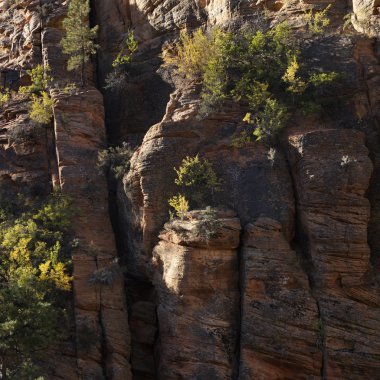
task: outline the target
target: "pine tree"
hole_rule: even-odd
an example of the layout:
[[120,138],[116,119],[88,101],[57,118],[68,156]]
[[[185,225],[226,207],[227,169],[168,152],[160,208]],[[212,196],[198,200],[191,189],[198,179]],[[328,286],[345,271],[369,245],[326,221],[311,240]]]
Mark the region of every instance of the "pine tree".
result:
[[68,62],[67,68],[69,71],[81,69],[81,80],[83,87],[85,84],[85,65],[96,51],[99,46],[94,41],[97,35],[98,27],[90,28],[89,25],[89,17],[90,9],[89,0],[71,0],[69,4],[67,16],[63,23],[63,25],[66,30],[66,35],[62,41],[63,53],[70,55]]

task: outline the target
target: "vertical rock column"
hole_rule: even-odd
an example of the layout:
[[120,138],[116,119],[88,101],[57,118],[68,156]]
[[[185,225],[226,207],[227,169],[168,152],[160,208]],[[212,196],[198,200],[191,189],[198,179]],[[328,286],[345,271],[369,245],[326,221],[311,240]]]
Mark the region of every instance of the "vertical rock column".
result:
[[[58,91],[53,91],[56,147],[61,191],[72,198],[76,209],[76,214],[73,226],[79,245],[73,256],[75,309],[76,319],[78,368],[83,378],[104,378],[125,380],[130,378],[129,365],[129,332],[123,278],[118,268],[116,247],[108,213],[107,186],[104,176],[99,176],[96,168],[97,152],[104,142],[105,136],[102,100],[100,93],[95,88],[85,88],[76,96],[60,95]],[[96,282],[96,274],[107,277],[106,281]]]
[[[69,196],[73,201],[76,213],[73,223],[73,231],[79,243],[73,254],[75,326],[76,330],[77,369],[79,379],[101,379],[126,380],[131,379],[129,362],[130,354],[130,339],[123,277],[118,264],[116,246],[108,209],[108,192],[106,179],[98,173],[96,166],[98,151],[106,144],[103,99],[99,91],[93,87],[79,88],[75,94],[65,94],[58,89],[51,90],[50,94],[54,101],[54,121],[55,143],[60,188],[64,194]],[[55,81],[61,89],[67,80],[73,80],[74,76],[66,72],[66,58],[60,48],[60,42],[64,34],[62,23],[66,10],[65,6],[52,10],[45,22],[42,33],[42,45],[44,64],[50,66]],[[88,76],[86,83],[91,83],[91,65],[86,70]]]
[[368,187],[372,171],[372,165],[368,155],[368,151],[364,144],[364,137],[362,133],[351,130],[332,130],[315,131],[290,136],[291,152],[290,158],[295,180],[298,199],[298,208],[302,231],[306,239],[308,253],[314,269],[312,275],[315,286],[319,288],[329,288],[343,286],[356,286],[361,284],[363,276],[369,268],[370,251],[367,242],[367,226],[369,218],[370,206],[364,195]]
[[367,379],[377,378],[379,373],[380,354],[380,293],[375,281],[371,281],[370,251],[367,240],[367,232],[370,213],[370,203],[364,196],[368,188],[372,172],[372,165],[368,155],[363,134],[354,130],[322,129],[304,133],[290,135],[289,155],[297,192],[300,233],[303,238],[303,249],[309,260],[310,268],[309,276],[319,305],[320,319],[318,329],[323,357],[323,377],[330,379]]
[[159,360],[158,379],[232,379],[234,356],[236,348],[239,316],[238,263],[238,255],[237,248],[239,244],[240,222],[233,214],[219,213],[216,220],[215,234],[207,239],[201,236],[205,229],[197,222],[197,213],[192,213],[192,220],[184,221],[176,220],[166,224],[160,236],[160,241],[153,251],[156,267],[155,280],[158,296],[159,339],[156,347]]
[[355,47],[354,55],[360,75],[362,90],[356,94],[355,105],[357,114],[364,119],[371,120],[367,125],[366,129],[367,139],[367,146],[370,151],[371,158],[374,168],[369,188],[367,192],[367,196],[371,205],[371,213],[368,228],[368,241],[371,248],[371,262],[380,269],[380,225],[379,221],[380,217],[380,146],[379,142],[380,100],[380,64],[377,52],[377,46],[370,38],[362,38],[357,43]]
[[295,251],[291,249],[284,235],[280,223],[272,219],[261,217],[253,224],[248,224],[245,229],[243,242],[241,271],[242,275],[242,308],[240,366],[239,379],[243,380],[256,379],[315,379],[320,377],[322,361],[321,353],[318,347],[318,337],[316,329],[318,321],[318,311],[317,304],[310,291],[307,277],[301,266],[300,261]]

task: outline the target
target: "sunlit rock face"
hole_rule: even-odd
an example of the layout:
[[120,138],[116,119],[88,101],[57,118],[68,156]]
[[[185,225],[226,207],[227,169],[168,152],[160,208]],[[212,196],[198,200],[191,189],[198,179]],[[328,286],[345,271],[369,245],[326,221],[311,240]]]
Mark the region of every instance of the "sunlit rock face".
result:
[[[64,34],[62,23],[67,11],[68,1],[25,1],[0,1],[0,85],[13,90],[31,82],[26,71],[40,63],[50,67],[55,84],[48,90],[54,101],[54,121],[44,128],[32,129],[28,115],[30,103],[16,94],[7,105],[0,108],[0,177],[10,195],[27,189],[30,196],[49,194],[55,187],[72,197],[79,211],[73,225],[79,244],[73,254],[74,289],[70,299],[70,337],[46,354],[46,379],[131,379],[142,380],[165,379],[377,379],[380,365],[380,295],[379,286],[380,250],[380,148],[378,130],[380,102],[379,29],[379,1],[335,2],[328,14],[331,20],[326,34],[318,37],[307,34],[305,11],[325,9],[327,1],[266,1],[262,1],[189,0],[93,0],[90,23],[99,26],[98,53],[86,68],[86,86],[73,93],[64,93],[61,88],[78,78],[76,73],[66,71],[67,57],[62,54],[60,42]],[[258,28],[267,19],[272,24],[286,19],[300,38],[309,38],[305,55],[313,58],[314,67],[339,71],[343,75],[335,105],[314,117],[297,111],[273,151],[263,143],[251,143],[242,148],[233,147],[230,141],[242,124],[245,108],[235,102],[226,102],[221,112],[202,120],[197,117],[200,98],[199,86],[162,67],[162,46],[176,40],[180,31],[216,27],[235,29],[246,27]],[[215,206],[216,234],[205,239],[196,227],[204,210],[193,211],[186,220],[169,220],[168,199],[176,192],[174,167],[178,167],[184,157],[197,154],[211,160],[224,188],[209,201]],[[131,28],[140,44],[129,79],[122,94],[105,89],[106,79],[123,42]],[[98,151],[108,144],[118,145],[126,141],[136,150],[123,179],[106,181],[96,168]],[[93,274],[117,266],[113,284],[93,284]],[[82,344],[83,332],[92,337],[90,346]],[[353,26],[343,25],[349,19]]]

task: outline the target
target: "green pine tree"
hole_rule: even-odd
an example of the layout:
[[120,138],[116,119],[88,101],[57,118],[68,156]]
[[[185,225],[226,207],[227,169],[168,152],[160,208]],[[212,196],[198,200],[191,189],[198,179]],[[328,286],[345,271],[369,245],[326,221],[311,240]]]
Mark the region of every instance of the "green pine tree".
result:
[[69,4],[67,18],[63,21],[63,25],[66,30],[66,35],[62,41],[63,53],[70,55],[68,62],[67,68],[69,71],[81,69],[81,80],[83,87],[85,84],[85,65],[96,51],[99,46],[94,41],[97,35],[98,27],[90,28],[89,25],[89,17],[90,9],[89,0],[71,0]]

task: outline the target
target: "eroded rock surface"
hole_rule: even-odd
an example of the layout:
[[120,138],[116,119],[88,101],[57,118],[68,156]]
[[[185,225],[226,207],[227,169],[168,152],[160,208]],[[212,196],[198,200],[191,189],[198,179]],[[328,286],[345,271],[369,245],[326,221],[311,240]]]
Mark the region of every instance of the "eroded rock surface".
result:
[[367,241],[367,225],[369,220],[370,206],[364,195],[368,187],[372,172],[372,164],[368,156],[368,151],[364,144],[364,137],[362,133],[350,130],[323,130],[297,134],[289,138],[292,149],[290,155],[298,195],[297,200],[300,225],[301,229],[300,234],[305,237],[307,253],[310,257],[313,268],[313,281],[316,287],[325,288],[330,288],[338,285],[351,286],[360,284],[364,275],[369,269],[369,260],[370,252]]
[[252,224],[247,225],[244,232],[241,263],[242,299],[242,314],[240,344],[240,362],[239,379],[245,380],[257,378],[272,379],[288,378],[297,379],[311,378],[316,379],[320,377],[322,364],[322,353],[317,329],[319,318],[318,306],[310,288],[307,275],[301,265],[302,260],[290,246],[283,233],[280,223],[272,219],[266,218],[259,218]]
[[[54,124],[37,130],[29,129],[28,102],[16,96],[0,110],[0,177],[13,194],[26,187],[30,193],[47,194],[57,186],[73,198],[79,211],[73,227],[80,243],[74,254],[74,302],[73,337],[49,354],[46,379],[131,379],[140,380],[192,378],[201,379],[376,379],[379,375],[380,330],[379,145],[379,5],[377,1],[353,0],[353,6],[337,0],[329,13],[332,21],[327,35],[314,37],[306,33],[305,10],[326,8],[327,1],[243,1],[225,0],[197,1],[94,0],[91,22],[99,25],[100,48],[95,65],[87,65],[86,87],[65,95],[58,89],[77,79],[77,74],[66,72],[66,57],[61,54],[62,22],[67,10],[67,0],[26,1],[18,2],[0,1],[0,78],[3,86],[12,89],[29,82],[26,70],[42,62],[51,67],[56,86],[49,89],[54,101]],[[161,46],[177,37],[180,30],[217,25],[237,29],[248,23],[254,27],[264,22],[264,2],[270,22],[286,20],[309,40],[306,54],[314,55],[313,65],[344,72],[333,107],[314,117],[297,114],[274,152],[259,142],[235,149],[230,141],[240,129],[245,106],[227,103],[221,112],[205,120],[198,120],[199,88],[195,83],[189,83],[161,67]],[[208,201],[213,205],[227,207],[235,212],[218,212],[219,234],[205,241],[196,230],[200,213],[190,214],[190,220],[168,222],[168,199],[177,192],[174,169],[184,157],[199,154],[212,162],[225,190]],[[97,150],[106,146],[105,120],[110,143],[127,141],[137,148],[130,169],[115,191],[116,181],[110,181],[113,224],[117,227],[118,251],[109,216],[107,182],[96,171]],[[130,28],[134,29],[139,46],[126,87],[121,94],[104,89],[107,76]],[[125,284],[119,268],[112,284],[102,285],[90,282],[96,272],[118,269],[118,253],[126,267]],[[343,15],[350,13],[354,28],[374,38],[358,34],[353,28],[343,29]],[[90,345],[82,341],[91,334]]]
[[[21,84],[30,84],[25,71],[39,63],[51,68],[55,89],[49,89],[54,102],[54,125],[38,126],[32,123],[28,115],[30,105],[26,96],[16,95],[2,106],[1,123],[1,176],[8,191],[13,189],[13,196],[22,191],[34,196],[48,195],[55,189],[60,189],[72,199],[77,212],[73,226],[73,232],[79,243],[73,255],[74,289],[74,318],[73,329],[66,332],[73,337],[50,350],[44,362],[45,377],[51,379],[130,379],[130,339],[123,276],[118,270],[112,284],[104,285],[90,282],[96,272],[118,267],[116,247],[108,209],[108,193],[106,180],[98,174],[96,167],[98,150],[105,145],[105,133],[103,99],[98,90],[90,87],[84,88],[74,96],[64,95],[58,88],[76,79],[66,71],[67,57],[62,54],[60,42],[64,34],[62,22],[67,10],[65,1],[34,1],[16,2],[2,1],[0,35],[2,39],[1,72],[2,84],[6,89],[16,91]],[[87,69],[87,84],[91,84],[92,68],[90,64]]]
[[202,237],[202,226],[199,214],[192,213],[192,220],[186,221],[177,220],[166,224],[160,236],[160,242],[153,250],[153,259],[157,269],[154,281],[158,297],[158,325],[160,333],[157,348],[159,363],[157,376],[161,379],[195,378],[200,379],[231,379],[233,375],[239,322],[239,277],[238,273],[239,261],[237,248],[240,240],[240,222],[233,214],[221,212],[214,217],[215,227],[209,240]]
[[291,151],[290,155],[298,196],[297,208],[300,216],[299,220],[304,252],[309,260],[309,275],[320,312],[319,331],[323,353],[323,375],[329,379],[351,378],[356,379],[377,377],[379,358],[378,339],[379,331],[377,327],[380,318],[379,299],[379,289],[370,261],[370,251],[367,238],[367,231],[370,214],[370,203],[364,196],[368,188],[372,172],[372,164],[368,156],[368,151],[364,144],[365,138],[362,133],[350,130],[322,130],[290,136]]
[[[130,379],[129,364],[129,334],[124,287],[121,272],[116,275],[111,284],[94,284],[91,280],[97,271],[111,270],[112,266],[117,264],[117,254],[108,212],[107,188],[105,178],[99,176],[96,166],[98,149],[105,143],[102,98],[96,89],[88,88],[76,96],[70,97],[53,92],[55,120],[55,135],[60,185],[63,193],[69,195],[74,201],[77,213],[73,227],[79,240],[79,246],[73,255],[75,316],[79,330],[85,325],[100,337],[93,346],[77,351],[79,373],[85,377],[102,378],[104,369],[102,363],[106,363],[106,375],[114,379]],[[79,348],[82,342],[77,342]]]

